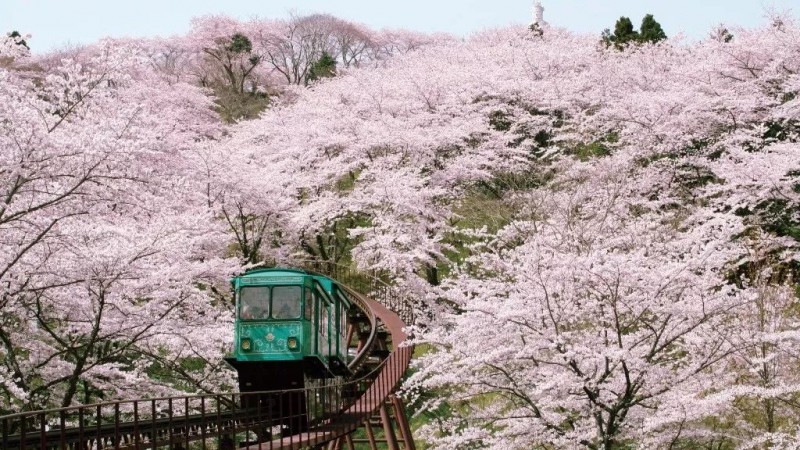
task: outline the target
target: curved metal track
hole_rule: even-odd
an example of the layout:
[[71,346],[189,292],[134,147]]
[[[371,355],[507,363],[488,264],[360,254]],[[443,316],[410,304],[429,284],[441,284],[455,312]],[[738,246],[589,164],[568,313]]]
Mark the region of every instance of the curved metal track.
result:
[[[131,449],[162,448],[183,449],[191,442],[200,442],[205,449],[208,442],[218,441],[208,448],[234,447],[232,437],[246,433],[259,436],[256,442],[241,446],[248,449],[297,449],[318,446],[349,434],[379,411],[399,385],[411,359],[412,347],[406,345],[405,322],[391,309],[401,309],[408,316],[410,306],[387,286],[373,278],[373,286],[361,286],[373,292],[385,305],[344,284],[346,291],[369,323],[370,330],[349,366],[354,373],[365,370],[370,362],[378,365],[356,380],[319,387],[284,391],[203,395],[111,402],[44,411],[27,412],[0,417],[0,449],[98,449],[102,448]],[[238,409],[242,395],[257,395],[264,406],[254,410]],[[379,363],[371,356],[375,346],[382,348],[381,356],[388,353]],[[296,412],[307,410],[316,414],[312,420]],[[285,431],[299,427],[306,431],[291,434]],[[306,408],[299,408],[299,402],[306,402]],[[387,333],[378,333],[379,328],[385,329]]]
[[345,290],[353,302],[361,311],[366,317],[369,323],[370,332],[358,352],[348,366],[352,373],[357,373],[369,356],[374,346],[377,334],[378,322],[378,317],[370,307],[365,298],[360,294],[349,288],[344,286]]

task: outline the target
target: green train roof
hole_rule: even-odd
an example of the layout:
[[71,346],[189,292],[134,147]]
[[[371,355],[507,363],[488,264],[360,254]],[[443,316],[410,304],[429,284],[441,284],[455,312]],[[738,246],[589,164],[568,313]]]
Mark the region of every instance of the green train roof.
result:
[[327,277],[318,275],[314,275],[313,278],[319,282],[323,289],[329,293],[333,293],[333,286],[336,285],[338,290],[341,294],[340,296],[347,307],[350,307],[351,302],[344,291],[341,288],[338,283],[331,279]]
[[325,276],[313,273],[309,273],[303,269],[287,268],[258,268],[236,277],[231,280],[235,289],[248,285],[304,285],[307,279],[315,279],[327,293],[332,294],[334,290],[334,286],[337,286],[337,291],[341,293],[340,297],[347,307],[350,307],[352,303],[343,290],[339,287],[337,282]]
[[318,281],[325,291],[331,292],[332,288],[332,284],[333,284],[331,279],[323,276],[315,275],[313,278]]
[[306,271],[302,269],[288,268],[258,268],[247,271],[244,275],[239,276],[241,277],[262,276],[266,274],[270,276],[302,275],[307,275]]
[[265,283],[266,284],[304,284],[305,280],[309,275],[303,270],[299,269],[285,268],[262,268],[249,271],[242,275],[233,278],[233,282],[237,285],[253,285]]

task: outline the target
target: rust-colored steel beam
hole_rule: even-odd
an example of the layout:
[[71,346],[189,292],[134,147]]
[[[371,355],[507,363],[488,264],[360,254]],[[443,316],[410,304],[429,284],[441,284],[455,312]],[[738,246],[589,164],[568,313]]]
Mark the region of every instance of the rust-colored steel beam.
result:
[[389,450],[399,450],[399,447],[391,420],[389,416],[387,408],[385,403],[383,403],[380,408],[380,415],[382,422],[386,441],[388,445]]
[[378,450],[375,435],[372,428],[369,417],[364,420],[363,424],[365,428],[367,437],[371,450]]
[[346,343],[348,348],[349,348],[352,341],[352,338],[355,331],[355,324],[352,323],[348,323],[346,335]]
[[355,445],[352,437],[352,433],[345,436],[346,441],[349,450],[355,450]]
[[394,410],[395,419],[404,442],[405,449],[410,450],[416,450],[415,444],[413,438],[406,413],[401,400],[395,395],[391,395],[390,397]]

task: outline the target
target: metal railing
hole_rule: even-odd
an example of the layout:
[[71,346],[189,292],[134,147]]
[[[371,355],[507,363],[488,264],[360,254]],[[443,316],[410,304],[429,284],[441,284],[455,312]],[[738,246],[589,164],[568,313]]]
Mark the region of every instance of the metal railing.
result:
[[109,402],[58,409],[13,414],[0,418],[1,449],[99,449],[103,448],[126,449],[188,449],[191,442],[193,448],[212,449],[234,448],[251,441],[256,448],[270,449],[301,443],[325,442],[353,430],[362,422],[375,414],[396,387],[409,364],[412,348],[402,347],[397,349],[370,374],[357,380],[313,388],[262,392],[200,395]]

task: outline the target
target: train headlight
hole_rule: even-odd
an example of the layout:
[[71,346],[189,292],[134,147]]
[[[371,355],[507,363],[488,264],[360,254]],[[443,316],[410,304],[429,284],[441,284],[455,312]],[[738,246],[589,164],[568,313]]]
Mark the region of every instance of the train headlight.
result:
[[287,346],[289,350],[296,351],[299,349],[299,343],[297,338],[295,337],[289,337],[287,340]]
[[243,338],[241,341],[241,349],[244,351],[250,351],[252,348],[252,344],[250,339],[248,338]]

